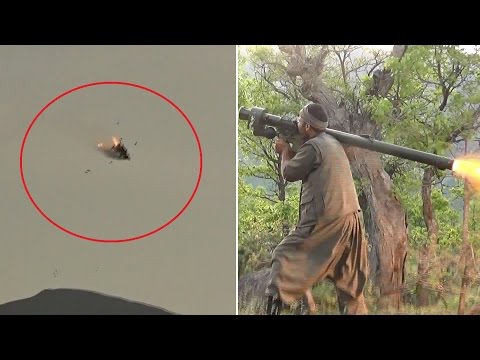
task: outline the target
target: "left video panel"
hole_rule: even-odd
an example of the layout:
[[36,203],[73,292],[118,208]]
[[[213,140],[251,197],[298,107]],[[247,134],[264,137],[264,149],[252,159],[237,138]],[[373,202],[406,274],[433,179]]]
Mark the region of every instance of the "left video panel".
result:
[[236,314],[236,46],[174,46],[0,46],[1,100],[0,164],[2,168],[0,262],[0,314]]

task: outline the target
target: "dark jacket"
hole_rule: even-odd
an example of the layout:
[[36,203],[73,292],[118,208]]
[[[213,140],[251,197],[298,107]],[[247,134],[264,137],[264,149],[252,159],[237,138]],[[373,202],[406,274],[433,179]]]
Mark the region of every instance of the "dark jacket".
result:
[[315,225],[321,217],[337,218],[360,210],[358,199],[348,159],[340,142],[326,133],[322,133],[316,137],[305,142],[298,150],[297,154],[289,161],[281,164],[284,178],[290,182],[302,180],[302,187],[299,221],[296,227],[302,227]]

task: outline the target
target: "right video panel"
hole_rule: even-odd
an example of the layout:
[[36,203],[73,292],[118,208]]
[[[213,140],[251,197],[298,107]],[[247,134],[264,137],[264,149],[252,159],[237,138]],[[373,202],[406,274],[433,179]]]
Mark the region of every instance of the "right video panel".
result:
[[480,67],[479,48],[474,45],[314,45],[238,46],[238,314],[296,315],[437,314],[480,314],[479,269],[475,260],[480,248],[479,202],[480,180],[480,85],[478,78]]

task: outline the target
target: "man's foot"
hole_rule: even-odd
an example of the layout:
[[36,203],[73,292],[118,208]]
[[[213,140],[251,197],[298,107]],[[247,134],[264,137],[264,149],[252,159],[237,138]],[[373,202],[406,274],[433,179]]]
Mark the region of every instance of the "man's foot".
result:
[[300,301],[298,305],[298,309],[296,313],[298,315],[310,315],[311,313],[310,308],[308,302],[308,300],[305,295]]
[[279,296],[268,296],[267,298],[266,315],[280,315],[281,309],[282,311],[283,304]]

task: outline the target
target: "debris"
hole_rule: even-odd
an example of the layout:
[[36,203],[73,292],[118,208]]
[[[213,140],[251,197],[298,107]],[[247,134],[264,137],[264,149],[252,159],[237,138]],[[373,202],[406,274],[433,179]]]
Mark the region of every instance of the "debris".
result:
[[115,141],[114,139],[114,144],[111,149],[113,151],[118,153],[120,159],[126,159],[130,160],[130,155],[129,155],[127,150],[122,141],[122,138],[119,139],[121,140]]
[[107,157],[115,159],[126,159],[130,160],[130,156],[125,146],[122,141],[123,140],[122,138],[118,139],[116,137],[112,137],[113,143],[112,147],[104,146],[107,144],[100,143],[97,145],[98,149],[104,153]]

